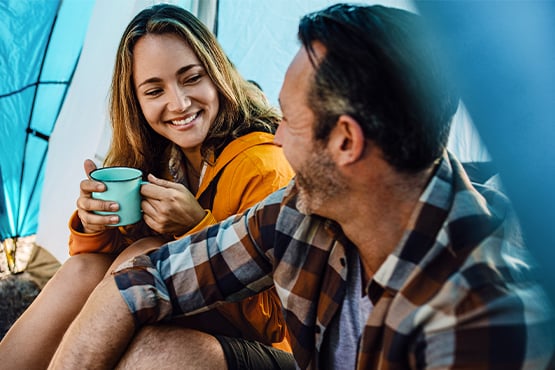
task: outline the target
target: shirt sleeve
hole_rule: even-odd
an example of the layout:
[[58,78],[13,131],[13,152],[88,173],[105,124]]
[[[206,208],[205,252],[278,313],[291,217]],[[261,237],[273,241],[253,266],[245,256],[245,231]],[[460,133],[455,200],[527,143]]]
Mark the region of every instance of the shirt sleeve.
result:
[[177,236],[175,236],[175,239],[180,239],[188,235],[193,234],[211,225],[213,225],[217,223],[217,221],[211,211],[207,209],[205,209],[206,213],[203,219],[190,230],[186,232],[187,233]]
[[146,256],[140,256],[124,264],[114,273],[115,281],[138,326],[165,320],[174,316],[199,313],[207,310],[224,301],[240,301],[272,286],[272,244],[283,191],[278,191],[240,216],[232,216],[220,223],[204,229],[199,232],[167,244]]
[[81,232],[82,228],[81,220],[79,218],[76,210],[70,218],[68,225],[70,230],[69,245],[69,252],[70,256],[82,253],[117,253],[121,248],[123,242],[123,238],[118,228],[107,229],[103,231],[94,233],[87,233]]

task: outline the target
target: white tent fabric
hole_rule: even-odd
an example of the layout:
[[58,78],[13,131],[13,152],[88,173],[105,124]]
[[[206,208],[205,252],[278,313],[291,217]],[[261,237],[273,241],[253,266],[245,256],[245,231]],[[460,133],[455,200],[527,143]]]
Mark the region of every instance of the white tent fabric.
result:
[[83,161],[87,158],[95,159],[99,163],[109,140],[107,108],[107,95],[111,81],[112,70],[119,38],[127,24],[140,9],[152,4],[152,1],[124,1],[98,0],[94,7],[79,63],[71,86],[51,137],[42,197],[37,236],[37,243],[43,246],[62,262],[68,258],[68,233],[67,220],[76,207],[75,202],[79,194],[79,182],[84,178]]
[[[107,110],[107,100],[115,54],[120,36],[130,19],[143,8],[159,2],[143,0],[125,1],[97,0],[93,12],[79,63],[63,107],[51,137],[39,219],[37,242],[62,261],[68,258],[68,218],[75,209],[75,202],[79,193],[79,183],[85,177],[82,166],[84,158],[92,158],[100,167],[107,149],[110,138]],[[223,47],[245,77],[257,81],[263,88],[272,103],[277,104],[277,97],[286,68],[298,48],[296,33],[298,21],[303,14],[320,9],[338,1],[322,0],[299,1],[249,0],[218,0],[217,35]],[[450,148],[465,161],[490,159],[463,106],[455,119]],[[164,1],[181,5],[206,19],[205,23],[210,24],[210,17],[216,14],[214,10],[215,1],[199,1]],[[416,11],[411,0],[379,1],[383,4]]]

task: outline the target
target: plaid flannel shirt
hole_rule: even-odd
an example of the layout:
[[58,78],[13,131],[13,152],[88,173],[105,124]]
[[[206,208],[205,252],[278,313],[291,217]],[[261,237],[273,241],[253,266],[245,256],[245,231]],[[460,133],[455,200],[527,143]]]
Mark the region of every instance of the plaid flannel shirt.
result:
[[[486,369],[546,368],[554,365],[553,316],[552,308],[544,292],[531,276],[534,269],[524,248],[515,236],[517,228],[507,199],[500,193],[490,189],[472,186],[458,161],[446,153],[415,208],[403,238],[376,273],[366,290],[373,306],[360,340],[357,367],[361,369],[453,368]],[[340,228],[330,220],[301,214],[296,210],[294,185],[279,191],[242,215],[233,217],[189,237],[169,244],[148,256],[140,256],[123,266],[115,275],[116,282],[138,325],[160,321],[183,314],[202,312],[224,300],[239,300],[274,285],[281,299],[296,361],[299,368],[321,368],[327,365],[318,361],[328,326],[343,301],[347,271],[345,249],[354,247],[342,234]]]

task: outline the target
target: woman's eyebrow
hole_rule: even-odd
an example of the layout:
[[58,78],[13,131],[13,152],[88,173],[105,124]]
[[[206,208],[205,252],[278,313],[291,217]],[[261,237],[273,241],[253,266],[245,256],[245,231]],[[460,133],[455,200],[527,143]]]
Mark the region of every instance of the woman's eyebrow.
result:
[[[184,66],[177,70],[176,75],[177,76],[187,72],[189,70],[195,67],[203,67],[199,64],[192,64]],[[157,83],[162,81],[162,79],[158,77],[152,77],[142,81],[139,85],[138,83],[137,87],[141,87],[143,85],[150,83]]]

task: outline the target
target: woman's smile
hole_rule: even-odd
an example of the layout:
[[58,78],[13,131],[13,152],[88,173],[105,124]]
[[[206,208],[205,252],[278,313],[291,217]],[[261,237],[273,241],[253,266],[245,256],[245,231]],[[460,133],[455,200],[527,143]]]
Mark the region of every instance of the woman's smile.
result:
[[194,114],[187,117],[183,117],[171,120],[170,123],[172,125],[180,128],[189,127],[195,124],[197,120],[198,116],[199,118],[202,112],[198,110],[198,112]]

